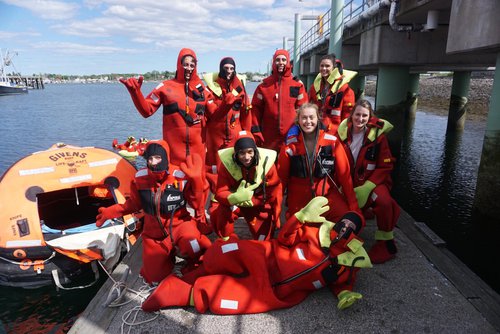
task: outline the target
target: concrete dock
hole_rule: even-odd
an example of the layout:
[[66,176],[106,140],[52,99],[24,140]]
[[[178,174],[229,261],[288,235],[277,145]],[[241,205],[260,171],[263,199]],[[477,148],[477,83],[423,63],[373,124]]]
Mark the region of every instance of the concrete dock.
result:
[[[106,333],[282,333],[491,333],[500,333],[500,296],[456,258],[439,239],[425,232],[425,227],[415,221],[403,210],[395,234],[399,252],[395,260],[360,271],[355,288],[364,297],[350,308],[342,311],[336,310],[337,298],[324,288],[312,294],[302,303],[290,309],[278,310],[262,314],[227,316],[197,313],[193,307],[163,309],[156,313],[146,313],[139,310],[142,301],[133,291],[128,291],[121,301],[129,303],[119,307],[105,307],[104,303],[113,284],[109,279],[70,329],[69,334]],[[128,288],[138,291],[144,283],[138,276],[141,263],[141,246],[139,241],[112,274],[117,281],[128,266],[132,271],[126,282]],[[367,226],[361,235],[365,240],[365,248],[369,248],[374,241],[375,221],[368,221]],[[249,236],[245,224],[236,223],[236,233]]]

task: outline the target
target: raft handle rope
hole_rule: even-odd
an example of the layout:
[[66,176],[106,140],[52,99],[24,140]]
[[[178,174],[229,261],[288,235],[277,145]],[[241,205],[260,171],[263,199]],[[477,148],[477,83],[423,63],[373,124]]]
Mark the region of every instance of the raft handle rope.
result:
[[[0,255],[0,259],[12,264],[20,266],[20,265],[29,266],[34,266],[39,264],[34,262],[37,262],[35,261],[30,262],[32,263],[25,262],[21,262],[5,258],[1,256]],[[43,260],[43,262],[44,264],[56,256],[56,252],[52,252],[52,253],[47,259]]]
[[82,285],[73,287],[64,287],[61,283],[59,277],[58,271],[59,270],[55,269],[51,271],[53,279],[57,289],[58,290],[60,289],[68,291],[69,290],[84,289],[94,285],[99,279],[100,277],[98,268],[94,261],[92,262],[91,263],[91,267],[94,273],[94,281],[86,285]]

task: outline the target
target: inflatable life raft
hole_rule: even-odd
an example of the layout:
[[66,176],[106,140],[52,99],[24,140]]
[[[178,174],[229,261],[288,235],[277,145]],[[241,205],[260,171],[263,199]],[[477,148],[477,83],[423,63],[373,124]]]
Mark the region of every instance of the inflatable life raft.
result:
[[140,216],[126,216],[119,219],[106,221],[102,228],[96,228],[95,219],[99,207],[124,202],[129,195],[131,182],[134,178],[136,170],[132,164],[114,152],[94,147],[80,147],[61,144],[56,144],[47,150],[28,155],[11,166],[0,178],[0,285],[31,288],[54,284],[61,288],[81,283],[82,277],[92,277],[92,283],[98,280],[97,260],[107,269],[111,269],[119,260],[124,250],[134,243],[140,232]]

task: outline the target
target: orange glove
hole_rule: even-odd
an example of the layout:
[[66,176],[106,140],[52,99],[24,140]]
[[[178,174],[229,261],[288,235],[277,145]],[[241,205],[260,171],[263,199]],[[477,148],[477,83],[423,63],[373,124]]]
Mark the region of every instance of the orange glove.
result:
[[131,97],[135,106],[140,113],[144,117],[148,117],[156,111],[157,107],[154,106],[153,100],[149,99],[145,99],[141,91],[141,87],[143,82],[143,77],[141,76],[137,79],[133,77],[128,79],[120,78],[119,77],[119,81],[125,85],[128,90]]
[[264,139],[262,134],[259,130],[259,132],[252,133],[253,137],[254,136],[257,148],[258,147],[262,147],[264,143]]
[[126,79],[122,77],[119,78],[119,81],[125,85],[129,91],[135,91],[140,90],[144,79],[143,76],[139,76],[138,80],[134,77]]
[[192,188],[194,192],[203,192],[204,188],[204,181],[202,175],[202,170],[204,167],[202,159],[199,154],[194,153],[186,156],[186,161],[181,163],[180,166],[181,169],[185,174],[191,183],[192,184]]
[[224,103],[227,105],[232,106],[236,100],[236,96],[231,92],[228,92],[224,97]]
[[118,204],[116,204],[106,208],[102,207],[98,208],[98,214],[96,217],[96,225],[97,227],[101,227],[104,223],[106,220],[115,218],[123,216],[123,210],[124,212],[122,205]]

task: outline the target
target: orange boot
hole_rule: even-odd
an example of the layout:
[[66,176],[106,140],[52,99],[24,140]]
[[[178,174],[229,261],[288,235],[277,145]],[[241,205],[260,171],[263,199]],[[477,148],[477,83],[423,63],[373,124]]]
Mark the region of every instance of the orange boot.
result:
[[397,250],[394,239],[388,240],[377,240],[376,242],[368,252],[370,258],[372,263],[376,264],[380,264],[388,261],[394,259],[397,252]]

